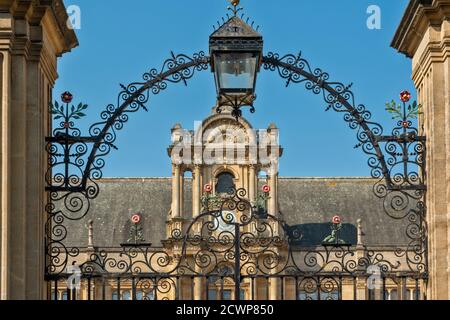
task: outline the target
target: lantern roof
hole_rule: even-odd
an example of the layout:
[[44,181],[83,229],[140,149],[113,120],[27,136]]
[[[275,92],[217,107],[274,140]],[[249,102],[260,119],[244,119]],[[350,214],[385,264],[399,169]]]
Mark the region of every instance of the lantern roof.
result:
[[262,38],[261,34],[252,27],[252,26],[245,22],[240,18],[236,16],[231,16],[227,21],[211,34],[210,38],[216,38],[239,37]]
[[263,36],[250,25],[237,16],[232,16],[227,21],[211,34],[210,39],[210,50],[223,51],[233,50],[244,51],[250,50],[255,51],[257,50],[262,51],[263,47]]

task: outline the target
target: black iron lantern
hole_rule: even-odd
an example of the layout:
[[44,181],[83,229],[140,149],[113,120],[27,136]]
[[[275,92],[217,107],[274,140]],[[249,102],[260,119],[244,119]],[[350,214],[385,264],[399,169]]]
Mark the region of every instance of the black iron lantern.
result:
[[238,9],[235,7],[233,11],[235,15],[230,18],[213,33],[210,37],[210,51],[212,72],[214,72],[218,97],[218,112],[220,112],[222,107],[226,105],[233,107],[233,115],[237,118],[242,115],[240,108],[244,106],[250,106],[252,112],[254,112],[253,101],[256,99],[255,90],[257,75],[260,69],[262,59],[263,39],[261,35],[251,26],[237,16]]

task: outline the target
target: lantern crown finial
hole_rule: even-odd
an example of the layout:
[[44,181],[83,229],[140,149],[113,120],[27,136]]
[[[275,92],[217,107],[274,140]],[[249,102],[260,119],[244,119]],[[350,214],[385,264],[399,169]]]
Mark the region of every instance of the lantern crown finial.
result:
[[244,9],[242,7],[238,7],[240,3],[240,0],[228,0],[231,4],[233,7],[234,8],[228,7],[228,10],[232,11],[235,17],[239,12],[240,11]]
[[229,0],[235,9],[229,8],[235,15],[231,17],[227,14],[228,20],[223,19],[223,24],[218,23],[219,27],[210,36],[209,40],[210,60],[211,68],[215,75],[216,85],[218,97],[218,103],[216,111],[220,113],[223,107],[225,108],[232,107],[232,115],[238,119],[242,114],[241,108],[245,106],[251,107],[250,112],[255,112],[253,105],[254,100],[256,99],[255,90],[257,75],[260,69],[262,63],[263,47],[263,36],[254,27],[254,21],[249,25],[249,18],[243,22],[243,15],[238,18],[237,13],[243,9],[238,7],[240,1],[236,0]]

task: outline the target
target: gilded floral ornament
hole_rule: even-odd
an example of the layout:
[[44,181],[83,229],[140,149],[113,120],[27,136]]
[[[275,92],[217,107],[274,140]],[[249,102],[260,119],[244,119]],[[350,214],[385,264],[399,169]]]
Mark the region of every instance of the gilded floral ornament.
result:
[[323,241],[323,245],[344,245],[345,241],[341,239],[340,238],[340,232],[342,228],[342,221],[341,217],[336,215],[332,219],[331,234],[324,239]]
[[201,198],[202,210],[204,212],[211,211],[219,208],[222,202],[221,198],[218,196],[213,194],[213,189],[211,184],[205,184],[204,188],[203,189],[204,192]]
[[397,118],[402,120],[401,126],[407,128],[409,127],[408,120],[413,119],[417,119],[422,113],[422,106],[415,101],[409,105],[406,104],[411,100],[411,95],[408,91],[404,91],[400,93],[400,100],[402,101],[402,105],[393,100],[390,102],[386,103],[386,110],[392,115],[392,119],[396,120]]
[[62,126],[67,129],[73,126],[73,120],[77,120],[82,118],[86,116],[85,111],[88,107],[88,105],[81,102],[75,107],[75,105],[70,106],[73,99],[73,95],[70,92],[66,91],[61,96],[62,105],[55,101],[54,104],[50,102],[50,113],[54,116],[54,120],[58,120],[63,119]]

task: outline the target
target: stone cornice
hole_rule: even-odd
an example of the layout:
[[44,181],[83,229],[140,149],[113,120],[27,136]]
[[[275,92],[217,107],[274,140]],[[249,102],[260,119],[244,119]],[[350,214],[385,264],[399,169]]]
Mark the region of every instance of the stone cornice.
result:
[[407,8],[400,24],[392,41],[391,46],[412,59],[421,42],[423,37],[429,26],[440,26],[444,20],[447,20],[450,16],[450,0],[411,0]]
[[72,49],[78,46],[79,43],[74,30],[67,27],[68,16],[67,12],[62,0],[53,0],[51,8],[52,8],[52,12],[59,29],[58,31],[61,33],[62,39],[64,39],[64,45],[61,52],[59,52],[60,55],[64,53],[68,52]]
[[433,42],[427,45],[427,49],[420,57],[417,63],[413,66],[412,79],[417,85],[422,82],[423,78],[426,74],[424,72],[428,71],[433,63],[442,63],[446,61],[450,56],[450,38],[448,40],[436,43],[437,42]]
[[[36,42],[42,41],[42,32],[47,32],[55,50],[55,53],[58,57],[79,45],[75,32],[67,26],[68,15],[62,0],[4,0],[0,5],[0,12],[10,14],[12,22],[11,27],[19,21],[26,21],[28,28],[21,28],[21,34],[15,34],[14,36],[29,36],[31,41]],[[2,30],[1,38],[7,36],[6,30]],[[38,30],[43,27],[45,31]],[[12,33],[8,36],[13,36]]]

